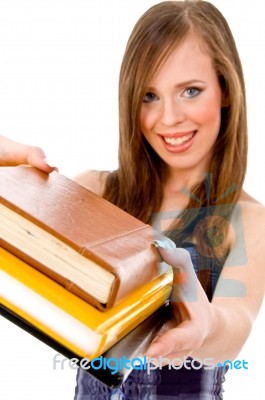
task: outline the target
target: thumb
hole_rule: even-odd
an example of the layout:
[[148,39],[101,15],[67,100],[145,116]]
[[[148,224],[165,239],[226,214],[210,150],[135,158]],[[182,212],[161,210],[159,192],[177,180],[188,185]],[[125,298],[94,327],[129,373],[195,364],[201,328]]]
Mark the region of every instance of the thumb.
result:
[[164,238],[167,240],[155,240],[155,245],[163,261],[172,266],[174,276],[173,281],[173,288],[171,296],[171,302],[185,302],[196,301],[197,297],[197,287],[198,283],[196,274],[194,270],[191,258],[189,253],[186,249],[180,248],[176,248],[173,242],[167,238]]

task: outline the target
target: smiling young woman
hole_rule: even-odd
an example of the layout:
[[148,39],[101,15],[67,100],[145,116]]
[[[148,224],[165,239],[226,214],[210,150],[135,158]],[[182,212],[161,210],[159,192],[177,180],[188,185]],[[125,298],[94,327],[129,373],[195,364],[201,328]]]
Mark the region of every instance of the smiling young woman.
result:
[[[247,128],[245,86],[240,60],[230,28],[221,13],[208,1],[186,1],[165,1],[150,8],[138,21],[129,39],[121,67],[119,88],[120,124],[119,165],[117,170],[109,173],[85,172],[75,179],[144,222],[152,223],[153,219],[170,220],[161,231],[183,249],[174,249],[165,238],[158,246],[161,257],[176,269],[176,283],[172,295],[172,318],[148,349],[147,354],[152,357],[161,356],[170,359],[187,356],[204,358],[213,357],[217,365],[212,371],[202,368],[172,370],[166,366],[147,375],[146,371],[133,370],[118,393],[100,384],[80,369],[77,378],[76,400],[93,398],[162,399],[183,397],[190,399],[222,399],[222,384],[226,371],[217,364],[226,359],[234,359],[246,341],[261,304],[264,293],[264,247],[262,239],[265,234],[265,211],[263,206],[243,191],[247,154]],[[36,157],[36,148],[22,146],[2,137],[0,151],[2,145],[2,164],[30,163],[43,169],[43,153]],[[179,269],[187,279],[187,284],[178,281]],[[197,296],[193,302],[188,299],[195,287]]]
[[[199,110],[202,101],[199,97],[210,99],[211,92],[213,104],[203,104],[216,115],[212,115],[214,127],[210,138],[203,142],[203,149],[209,147],[212,155],[207,155],[208,160],[202,169],[208,169],[212,180],[210,198],[206,201],[204,179],[193,181],[194,194],[203,202],[214,203],[216,198],[220,198],[235,181],[238,188],[242,187],[246,170],[247,152],[247,129],[245,87],[241,64],[233,37],[225,18],[212,4],[202,1],[170,1],[160,3],[152,7],[139,19],[129,39],[121,67],[119,89],[120,120],[119,170],[107,178],[104,196],[137,217],[150,222],[152,213],[160,211],[165,183],[168,179],[171,170],[158,152],[149,145],[152,135],[145,140],[146,130],[142,120],[149,121],[154,111],[163,106],[172,119],[173,98],[175,118],[182,118],[184,103],[191,108],[193,104],[198,116],[202,112],[201,119],[209,110]],[[193,98],[183,97],[183,103],[179,98],[179,88],[175,88],[175,96],[169,95],[168,91],[190,79],[198,79],[206,82],[196,89],[203,92]],[[233,192],[225,199],[224,203],[235,203],[240,195],[240,189]],[[186,158],[186,152],[176,156],[161,146],[161,150],[177,163],[182,157]],[[160,93],[167,98],[160,99],[159,94],[149,89],[159,89],[162,83],[167,93]],[[195,208],[199,203],[190,198],[188,208]],[[202,139],[202,135],[194,135],[191,140],[195,144]],[[178,133],[171,126],[169,132],[163,126],[163,131],[156,133]],[[192,125],[184,128],[194,132],[196,121]],[[157,143],[163,145],[162,138],[157,137]],[[201,69],[195,71],[194,64]],[[210,80],[211,85],[203,87]],[[169,74],[162,76],[163,71]]]

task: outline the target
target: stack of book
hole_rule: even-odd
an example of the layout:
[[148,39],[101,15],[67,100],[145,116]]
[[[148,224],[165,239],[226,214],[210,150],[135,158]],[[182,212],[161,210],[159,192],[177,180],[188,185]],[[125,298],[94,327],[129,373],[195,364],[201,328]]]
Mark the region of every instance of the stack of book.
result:
[[170,295],[172,284],[172,272],[165,264],[158,262],[156,250],[153,244],[154,236],[153,229],[112,204],[67,178],[56,172],[48,175],[31,167],[21,166],[19,167],[1,167],[0,173],[0,311],[4,315],[49,344],[67,354],[92,359],[104,353],[166,303]]

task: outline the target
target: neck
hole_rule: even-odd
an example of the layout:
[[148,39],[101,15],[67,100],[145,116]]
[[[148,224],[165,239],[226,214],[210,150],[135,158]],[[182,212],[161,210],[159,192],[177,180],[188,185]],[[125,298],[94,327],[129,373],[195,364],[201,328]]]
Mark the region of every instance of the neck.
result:
[[205,178],[206,173],[203,171],[198,172],[198,169],[196,173],[192,171],[170,171],[168,178],[164,186],[164,192],[163,199],[160,210],[160,214],[158,214],[156,224],[157,224],[156,229],[164,231],[168,229],[181,212],[186,208],[192,195],[193,187],[203,181]]
[[206,174],[205,170],[196,171],[192,171],[188,170],[182,171],[170,170],[167,181],[165,185],[165,194],[171,195],[175,195],[181,193],[187,193],[191,191],[193,187],[201,182],[205,179]]

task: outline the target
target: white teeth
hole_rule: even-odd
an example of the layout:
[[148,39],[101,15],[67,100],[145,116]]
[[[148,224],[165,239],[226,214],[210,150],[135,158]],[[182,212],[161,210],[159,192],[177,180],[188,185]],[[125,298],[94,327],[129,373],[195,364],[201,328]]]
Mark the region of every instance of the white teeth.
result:
[[166,137],[164,137],[164,139],[166,143],[171,145],[176,146],[183,144],[183,143],[188,141],[193,137],[194,133],[193,133],[188,134],[188,135],[176,138],[170,137],[172,138]]

